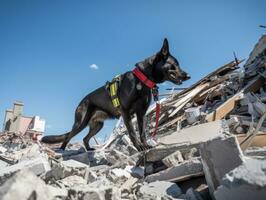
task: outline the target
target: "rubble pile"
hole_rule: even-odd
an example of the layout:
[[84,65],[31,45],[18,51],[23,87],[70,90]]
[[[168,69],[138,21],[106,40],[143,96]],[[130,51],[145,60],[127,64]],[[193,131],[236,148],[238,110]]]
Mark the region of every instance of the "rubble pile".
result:
[[[266,68],[266,36],[262,36],[252,52],[243,69],[239,67],[240,61],[236,60],[219,68],[188,88],[178,93],[172,93],[160,101],[161,109],[158,132],[155,138],[150,135],[154,132],[155,120],[155,105],[151,106],[147,113],[146,120],[146,131],[148,135],[148,143],[154,147],[142,152],[138,152],[129,139],[127,132],[122,120],[119,120],[107,142],[101,146],[98,145],[95,151],[85,151],[84,147],[78,143],[68,145],[65,151],[60,150],[56,146],[41,144],[36,141],[27,140],[14,133],[0,133],[0,200],[21,199],[48,199],[84,200],[125,199],[164,199],[204,200],[213,199],[219,200],[228,199],[265,199],[266,191]],[[136,128],[136,119],[133,120]]]

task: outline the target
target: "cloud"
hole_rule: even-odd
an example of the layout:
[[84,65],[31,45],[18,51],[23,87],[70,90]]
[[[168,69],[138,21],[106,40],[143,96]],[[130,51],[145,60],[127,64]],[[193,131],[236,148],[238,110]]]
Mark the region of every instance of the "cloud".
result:
[[100,68],[95,64],[91,64],[89,67],[94,70],[98,70]]

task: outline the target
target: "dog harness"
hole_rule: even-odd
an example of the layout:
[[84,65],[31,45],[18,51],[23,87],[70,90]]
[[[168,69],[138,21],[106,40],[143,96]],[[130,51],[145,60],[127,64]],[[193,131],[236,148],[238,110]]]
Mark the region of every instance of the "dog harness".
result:
[[147,77],[139,68],[135,67],[133,70],[133,74],[145,85],[149,88],[151,89],[154,100],[156,103],[156,115],[155,128],[153,133],[152,136],[154,138],[157,132],[159,120],[160,114],[160,104],[158,100],[159,100],[158,96],[159,96],[158,86],[152,81],[147,78]]
[[114,78],[113,79],[111,82],[107,82],[106,84],[106,88],[110,91],[109,92],[112,102],[113,106],[116,108],[120,108],[120,102],[117,94],[118,88],[120,82],[121,76],[119,75]]

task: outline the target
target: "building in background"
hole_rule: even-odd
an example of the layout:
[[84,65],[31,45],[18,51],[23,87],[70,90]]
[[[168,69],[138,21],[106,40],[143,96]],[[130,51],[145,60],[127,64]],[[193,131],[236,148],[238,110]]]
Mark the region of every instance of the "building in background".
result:
[[28,136],[34,139],[37,139],[41,137],[45,130],[45,120],[39,118],[41,117],[37,116],[31,117],[25,116],[23,116],[23,110],[24,104],[21,102],[16,101],[14,104],[13,109],[7,109],[5,115],[3,127],[3,131],[5,131],[17,133],[23,136]]

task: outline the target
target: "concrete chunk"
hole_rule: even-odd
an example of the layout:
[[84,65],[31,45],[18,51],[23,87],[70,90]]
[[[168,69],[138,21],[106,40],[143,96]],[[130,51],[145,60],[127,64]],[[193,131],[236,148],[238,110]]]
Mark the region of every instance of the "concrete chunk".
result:
[[[164,136],[158,139],[159,145],[154,148],[147,151],[146,156],[146,161],[151,162],[159,161],[178,150],[184,155],[190,152],[191,148],[195,148],[198,149],[200,144],[207,141],[215,138],[220,137],[225,134],[228,134],[228,126],[224,120],[218,120],[216,121],[202,124],[183,129],[170,135]],[[196,152],[193,154],[197,155]]]
[[114,168],[116,169],[112,169],[107,176],[108,179],[109,177],[109,181],[110,179],[113,183],[120,184],[124,182],[129,179],[131,175],[130,174],[129,172],[123,169],[119,168]]
[[75,186],[70,189],[68,193],[68,197],[70,197],[70,199],[87,200],[117,200],[121,199],[121,194],[118,188],[114,186],[111,182],[104,178],[102,178],[88,185],[80,186],[77,187]]
[[0,182],[3,182],[6,178],[7,177],[11,176],[14,173],[22,169],[28,169],[36,175],[39,175],[44,173],[50,170],[50,165],[46,157],[42,156],[39,157],[31,160],[25,160],[16,164],[3,168],[0,171]]
[[57,180],[63,179],[69,176],[74,176],[74,175],[82,177],[89,183],[90,183],[96,180],[97,176],[95,172],[91,170],[90,169],[88,165],[84,164],[74,160],[66,160],[68,161],[63,161],[60,163],[54,163],[52,167],[52,170],[46,173],[44,179],[46,180],[44,181],[49,181],[50,179]]
[[55,188],[51,186],[45,185],[45,183],[33,173],[31,171],[27,170],[22,170],[16,174],[8,180],[6,182],[1,188],[0,186],[0,200],[11,200],[15,199],[24,200],[34,199],[39,200],[51,200],[55,198],[56,197],[66,197],[67,195],[67,191]]
[[242,164],[243,158],[242,152],[235,136],[223,136],[225,137],[215,139],[201,144],[200,148],[200,152],[202,160],[203,168],[206,180],[209,187],[210,194],[212,194],[221,183],[223,176],[230,171]]
[[175,165],[184,161],[183,157],[180,151],[177,151],[173,153],[163,159],[162,162],[168,167],[170,167],[175,166]]
[[199,193],[192,188],[189,188],[186,193],[186,200],[203,200],[203,199]]
[[221,183],[217,190],[214,194],[216,200],[233,200],[237,199],[246,200],[265,200],[266,194],[266,164],[265,160],[261,160],[249,159],[247,158],[243,164],[230,172],[224,177]]
[[163,180],[167,181],[171,181],[175,182],[184,180],[190,178],[190,177],[199,176],[203,175],[203,168],[201,163],[200,158],[193,158],[193,159],[186,161],[175,166],[171,167],[167,169],[154,174],[150,175],[145,178],[145,181],[150,182],[156,181],[158,180],[163,181]]
[[181,189],[174,183],[163,181],[157,181],[147,184],[143,185],[139,190],[138,195],[139,199],[155,199],[167,197],[174,198],[178,198],[182,193]]

